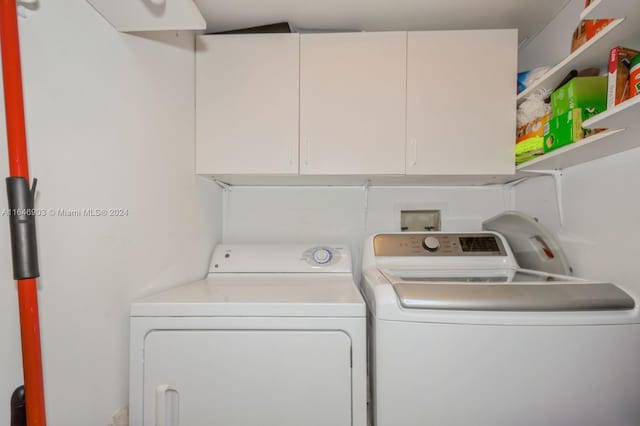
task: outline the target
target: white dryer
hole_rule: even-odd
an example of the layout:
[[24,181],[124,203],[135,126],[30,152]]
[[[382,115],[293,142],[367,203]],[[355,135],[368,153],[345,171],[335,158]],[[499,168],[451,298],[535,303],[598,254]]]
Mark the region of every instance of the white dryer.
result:
[[130,423],[134,426],[209,426],[213,425],[242,426],[268,425],[277,426],[366,426],[366,307],[352,276],[350,252],[342,246],[262,245],[220,245],[215,249],[208,276],[204,280],[172,289],[131,304],[130,397]]
[[613,284],[519,269],[506,240],[494,231],[468,234],[434,233],[378,234],[365,243],[363,265],[363,289],[371,314],[371,372],[375,426],[549,426],[619,426],[640,424],[640,323],[637,305],[632,297]]

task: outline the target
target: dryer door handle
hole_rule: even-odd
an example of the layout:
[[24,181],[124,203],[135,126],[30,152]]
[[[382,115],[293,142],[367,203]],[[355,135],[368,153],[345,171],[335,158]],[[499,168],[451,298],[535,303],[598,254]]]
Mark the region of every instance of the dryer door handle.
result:
[[177,390],[166,384],[163,384],[156,387],[155,392],[155,426],[179,426],[179,398],[176,398],[176,403],[174,408],[169,414],[167,411],[169,395],[173,392],[177,397],[178,393]]

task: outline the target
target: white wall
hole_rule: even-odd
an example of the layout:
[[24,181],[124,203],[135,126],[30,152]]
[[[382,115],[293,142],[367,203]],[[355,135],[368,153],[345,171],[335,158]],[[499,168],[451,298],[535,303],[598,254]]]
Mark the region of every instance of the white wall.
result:
[[531,69],[542,66],[553,66],[557,63],[562,61],[566,56],[570,54],[571,46],[571,38],[574,31],[580,22],[579,15],[584,8],[584,0],[571,0],[567,4],[545,28],[535,37],[523,44],[519,52],[519,57],[518,70],[522,71]]
[[[29,142],[32,175],[40,179],[37,208],[128,208],[128,217],[40,217],[38,226],[41,271],[40,298],[48,422],[50,426],[108,425],[114,412],[128,403],[128,302],[156,290],[200,277],[206,273],[210,253],[220,234],[220,197],[216,185],[194,176],[194,67],[193,36],[188,33],[170,33],[141,36],[118,34],[87,2],[76,0],[40,1],[40,9],[20,22]],[[22,382],[16,289],[11,278],[8,221],[0,220],[0,423],[8,423],[10,393]],[[8,175],[3,111],[0,132],[0,176]]]
[[576,275],[614,282],[640,297],[640,283],[638,279],[637,264],[640,257],[640,247],[637,242],[640,237],[640,199],[637,195],[636,183],[640,181],[640,148],[568,169],[563,172],[563,192],[564,226],[561,227],[555,201],[555,192],[551,178],[536,178],[516,187],[515,196],[516,208],[539,218],[542,223],[558,234]]
[[223,193],[224,207],[223,242],[281,242],[336,243],[347,244],[351,247],[354,260],[354,269],[358,279],[363,243],[366,236],[374,233],[400,231],[400,210],[441,210],[443,231],[470,231],[481,230],[481,221],[503,211],[509,204],[501,187],[418,187],[410,188],[372,187],[367,191],[361,187],[274,187],[270,188],[254,187],[232,187]]

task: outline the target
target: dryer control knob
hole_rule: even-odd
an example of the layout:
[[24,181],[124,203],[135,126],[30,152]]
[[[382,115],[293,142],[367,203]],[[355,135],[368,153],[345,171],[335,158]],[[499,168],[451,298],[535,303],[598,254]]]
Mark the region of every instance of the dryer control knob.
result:
[[432,236],[429,236],[423,239],[422,245],[426,250],[430,252],[434,252],[438,250],[440,246],[440,242],[437,238]]
[[324,264],[328,263],[332,260],[333,256],[332,251],[326,248],[319,248],[315,250],[314,250],[312,254],[312,257],[313,261],[319,264]]

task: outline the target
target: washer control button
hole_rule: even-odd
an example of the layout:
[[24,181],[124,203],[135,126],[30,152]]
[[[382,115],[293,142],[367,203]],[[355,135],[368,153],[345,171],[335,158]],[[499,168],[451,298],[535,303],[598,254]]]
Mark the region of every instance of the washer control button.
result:
[[317,248],[313,250],[311,257],[313,261],[318,264],[326,264],[330,262],[333,258],[333,254],[331,250],[327,248]]
[[440,242],[437,238],[432,236],[425,237],[422,243],[423,248],[430,252],[434,252],[438,250],[440,246]]

